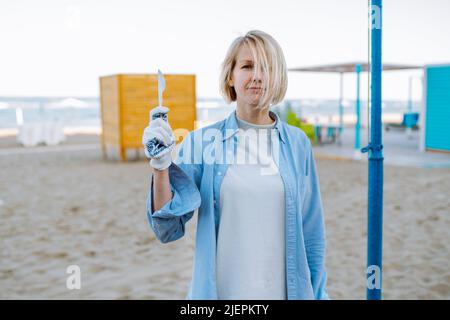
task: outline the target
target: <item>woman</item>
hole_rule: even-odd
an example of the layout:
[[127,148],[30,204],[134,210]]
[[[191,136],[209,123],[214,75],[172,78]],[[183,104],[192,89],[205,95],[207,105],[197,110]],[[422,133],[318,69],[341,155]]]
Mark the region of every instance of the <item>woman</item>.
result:
[[161,119],[152,120],[143,137],[144,147],[151,138],[156,138],[168,146],[164,155],[152,158],[149,162],[154,169],[147,205],[148,220],[158,239],[164,243],[176,240],[184,235],[186,222],[192,218],[194,211],[198,208],[198,219],[194,270],[187,299],[327,299],[325,262],[325,228],[319,186],[310,142],[302,131],[281,121],[269,108],[283,100],[287,87],[287,73],[285,60],[281,47],[269,34],[254,29],[233,41],[223,62],[220,83],[221,92],[228,103],[236,101],[236,109],[226,119],[189,133],[183,140],[174,163],[170,154],[173,133],[168,123]]

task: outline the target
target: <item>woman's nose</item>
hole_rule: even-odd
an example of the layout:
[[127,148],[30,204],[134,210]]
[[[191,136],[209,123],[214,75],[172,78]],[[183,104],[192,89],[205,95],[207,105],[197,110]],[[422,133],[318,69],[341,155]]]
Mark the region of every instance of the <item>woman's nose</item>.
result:
[[256,71],[252,76],[252,81],[255,83],[261,83],[262,81],[262,71]]
[[262,80],[261,73],[259,73],[257,74],[252,76],[252,82],[258,84],[262,82]]

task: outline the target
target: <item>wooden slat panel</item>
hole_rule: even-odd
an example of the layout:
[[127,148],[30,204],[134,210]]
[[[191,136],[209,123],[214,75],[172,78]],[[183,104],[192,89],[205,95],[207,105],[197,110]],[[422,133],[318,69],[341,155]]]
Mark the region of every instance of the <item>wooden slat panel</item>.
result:
[[[158,104],[157,87],[157,75],[124,75],[122,88],[123,128],[123,138],[125,146],[140,146],[143,130],[148,124],[150,110]],[[169,116],[169,122],[173,130],[180,128],[189,130],[193,130],[196,117],[195,75],[165,75],[166,84],[166,88],[163,94],[163,104],[170,109]]]
[[[142,133],[149,121],[149,111],[158,104],[157,79],[157,74],[144,74],[138,75],[132,74],[130,75],[118,75],[101,78],[102,124],[102,128],[105,134],[105,140],[110,144],[120,145],[124,148],[141,148]],[[169,75],[165,75],[166,87],[163,97],[163,104],[170,108],[169,121],[173,130],[183,128],[190,131],[194,129],[194,125],[196,118],[196,106],[195,75]]]
[[102,125],[102,141],[103,145],[119,145],[120,142],[119,137],[119,130],[118,126],[119,120],[119,82],[117,76],[108,76],[106,77],[101,77],[100,80],[101,113]]

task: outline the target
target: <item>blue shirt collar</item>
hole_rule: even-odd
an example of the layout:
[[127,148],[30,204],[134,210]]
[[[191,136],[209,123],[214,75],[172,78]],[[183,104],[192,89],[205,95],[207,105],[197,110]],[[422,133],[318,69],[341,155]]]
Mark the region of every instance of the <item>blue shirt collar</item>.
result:
[[[222,141],[224,141],[230,138],[236,134],[239,130],[239,129],[236,117],[236,110],[234,110],[227,118],[225,122],[224,126],[222,130],[223,136],[224,137]],[[271,117],[276,119],[276,123],[275,124],[274,129],[276,129],[279,135],[280,140],[284,143],[286,143],[286,139],[284,131],[282,127],[283,125],[282,121],[280,119],[277,114],[269,110],[269,115],[270,113]]]

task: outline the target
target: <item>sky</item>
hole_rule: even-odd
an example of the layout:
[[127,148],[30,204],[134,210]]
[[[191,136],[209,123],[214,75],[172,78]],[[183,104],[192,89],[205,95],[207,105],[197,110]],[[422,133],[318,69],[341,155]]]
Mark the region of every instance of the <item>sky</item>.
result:
[[[219,98],[218,80],[221,63],[228,47],[234,39],[252,29],[262,30],[272,35],[281,45],[289,68],[294,67],[367,60],[367,0],[257,0],[198,1],[168,0],[161,1],[145,0],[68,0],[14,1],[0,0],[0,96],[99,96],[99,77],[119,73],[156,73],[159,68],[165,73],[196,74],[197,98]],[[383,5],[383,62],[420,65],[450,63],[450,0],[384,0]],[[333,74],[289,73],[287,99],[336,99],[339,94],[339,75]],[[383,74],[383,99],[406,100],[408,96],[408,79],[413,76],[413,99],[421,99],[420,71],[396,71]],[[344,98],[353,100],[356,95],[356,78],[354,74],[344,76]],[[367,74],[362,74],[362,99],[367,97]]]

